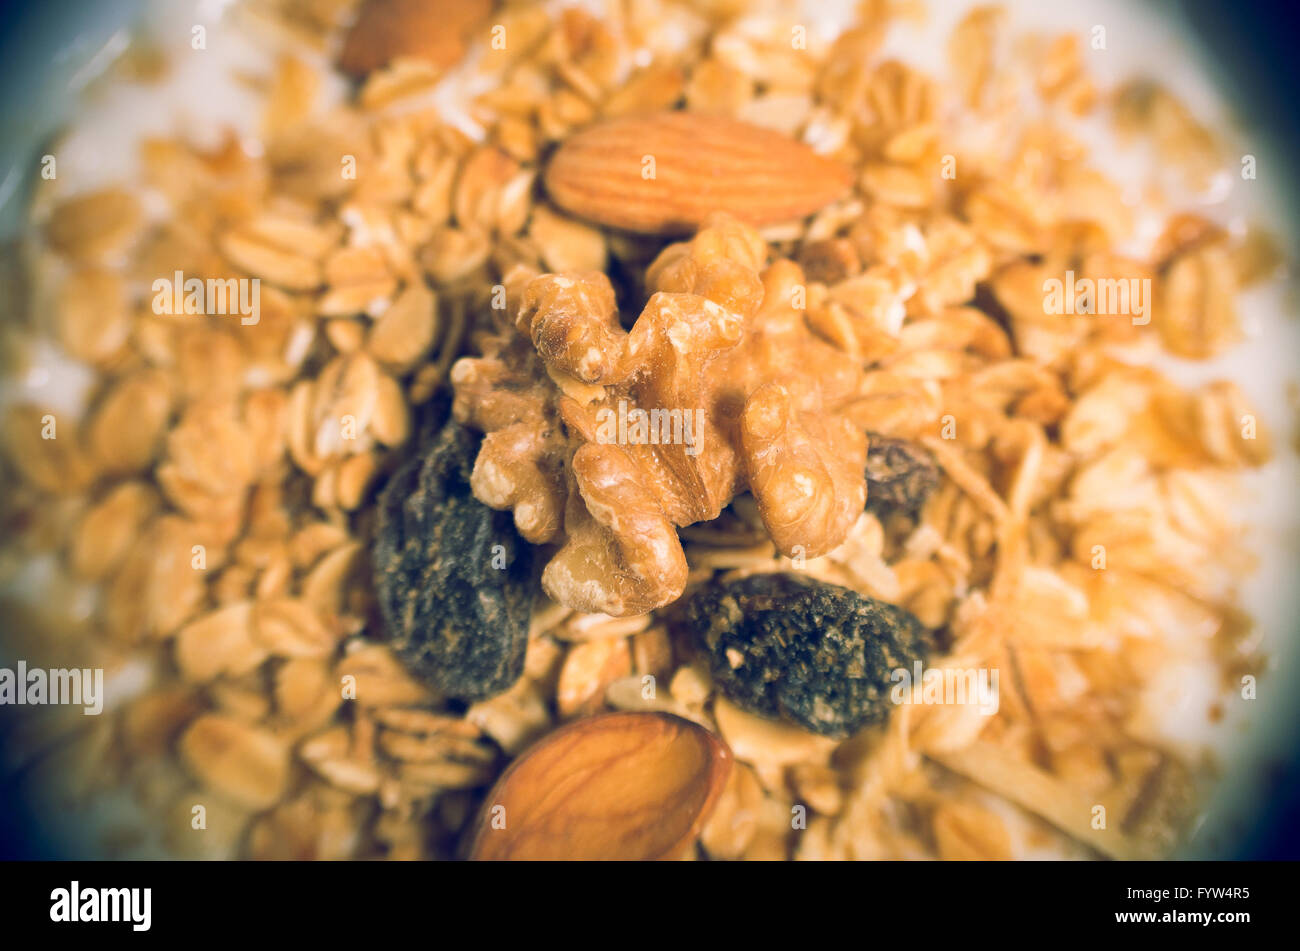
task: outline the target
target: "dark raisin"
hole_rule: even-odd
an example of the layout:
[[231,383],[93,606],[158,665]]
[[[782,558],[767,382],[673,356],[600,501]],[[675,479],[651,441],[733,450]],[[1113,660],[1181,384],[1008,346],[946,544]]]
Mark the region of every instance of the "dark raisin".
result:
[[867,495],[866,509],[882,516],[897,512],[916,514],[939,483],[939,469],[932,455],[924,448],[909,441],[868,433],[869,444],[866,467]]
[[899,668],[908,670],[930,650],[928,631],[908,612],[839,586],[795,574],[767,573],[706,585],[692,597],[685,611],[686,621],[709,656],[714,682],[725,696],[745,710],[763,716],[784,718],[821,735],[840,737],[887,718],[891,708],[892,673]]
[[468,483],[480,439],[452,421],[437,431],[427,449],[405,463],[394,475],[380,496],[374,560],[380,606],[393,650],[411,672],[449,697],[468,701],[490,696],[509,688],[522,674],[532,605],[537,588],[530,546],[517,535],[510,513],[492,510],[473,497]]

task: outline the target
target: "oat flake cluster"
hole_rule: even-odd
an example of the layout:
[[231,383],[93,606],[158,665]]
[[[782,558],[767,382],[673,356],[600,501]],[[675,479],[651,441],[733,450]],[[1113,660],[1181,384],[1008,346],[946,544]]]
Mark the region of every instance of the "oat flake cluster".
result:
[[[1097,88],[1075,36],[1013,38],[995,7],[975,7],[954,31],[944,74],[929,77],[880,51],[888,30],[920,5],[867,0],[840,36],[794,48],[785,5],[707,0],[608,3],[604,14],[518,2],[467,4],[436,44],[371,12],[353,32],[350,0],[245,0],[231,21],[271,45],[274,68],[244,77],[265,104],[260,147],[151,136],[140,143],[140,177],[86,192],[69,172],[41,185],[21,252],[6,258],[5,376],[24,377],[51,345],[90,370],[84,412],[28,401],[8,406],[3,422],[5,591],[43,586],[39,602],[5,595],[9,647],[34,665],[105,667],[108,703],[97,719],[51,708],[5,722],[5,768],[29,796],[71,818],[109,856],[432,859],[455,855],[490,784],[531,741],[600,710],[657,711],[691,719],[726,741],[736,761],[691,854],[716,858],[1007,858],[1034,853],[1125,858],[1166,854],[1185,828],[1206,763],[1166,740],[1163,670],[1227,678],[1258,669],[1248,620],[1233,603],[1233,584],[1248,567],[1231,514],[1240,471],[1272,457],[1269,433],[1232,382],[1183,389],[1128,353],[1216,357],[1240,336],[1233,295],[1277,264],[1265,238],[1239,235],[1143,193],[1143,208],[1169,222],[1151,249],[1133,251],[1134,207],[1065,131],[1077,114],[1113,119],[1119,136],[1155,135],[1169,175],[1200,184],[1226,161],[1219,140],[1155,83]],[[457,416],[485,435],[469,485],[546,555],[549,595],[533,605],[519,680],[499,695],[458,704],[407,670],[388,642],[372,582],[377,493],[416,450],[413,420],[454,383]],[[754,714],[723,697],[675,605],[678,595],[778,570],[832,584],[905,610],[935,635],[935,668],[1002,670],[1000,708],[913,704],[842,740]],[[680,242],[598,226],[553,203],[539,178],[554,147],[599,120],[673,111],[724,116],[781,133],[851,171],[848,193],[801,220],[758,224],[720,217]],[[703,452],[607,447],[591,437],[592,411],[619,399],[707,409]],[[146,288],[172,273],[262,281],[260,322],[153,313]],[[1151,280],[1151,324],[1044,313],[1042,285],[1071,269],[1079,276]],[[895,505],[872,505],[870,448],[879,439],[908,457],[873,457],[912,480]],[[115,66],[108,82],[167,83],[168,56],[139,46]],[[325,76],[341,49],[355,84],[335,103]],[[792,467],[812,475],[814,505],[794,504]],[[1096,802],[1113,818],[1101,835],[1089,823]],[[385,15],[424,4],[366,2]],[[693,346],[674,350],[677,325],[689,327]],[[194,804],[206,806],[206,831],[192,829]],[[791,829],[793,806],[806,807],[807,829]]]

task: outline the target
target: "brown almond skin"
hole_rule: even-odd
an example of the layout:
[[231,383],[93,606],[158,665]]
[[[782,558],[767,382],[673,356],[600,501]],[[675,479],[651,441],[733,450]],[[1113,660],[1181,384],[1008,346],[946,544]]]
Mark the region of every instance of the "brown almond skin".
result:
[[355,21],[346,35],[338,63],[343,71],[355,77],[362,77],[400,57],[423,59],[442,68],[449,68],[459,62],[465,52],[467,34],[487,17],[493,6],[492,0],[365,0]]
[[[654,860],[682,858],[715,807],[730,774],[733,760],[727,745],[699,725],[669,714],[618,712],[580,719],[544,737],[506,770],[487,797],[473,831],[468,857],[477,860]],[[505,829],[492,827],[495,806],[504,806]]]
[[[853,184],[849,168],[780,133],[729,118],[685,112],[666,112],[653,115],[612,119],[583,129],[562,142],[550,161],[543,178],[552,201],[571,214],[612,228],[648,234],[674,234],[694,232],[712,212],[726,212],[749,224],[758,226],[803,218],[845,194]],[[643,177],[644,157],[654,157],[655,178]]]

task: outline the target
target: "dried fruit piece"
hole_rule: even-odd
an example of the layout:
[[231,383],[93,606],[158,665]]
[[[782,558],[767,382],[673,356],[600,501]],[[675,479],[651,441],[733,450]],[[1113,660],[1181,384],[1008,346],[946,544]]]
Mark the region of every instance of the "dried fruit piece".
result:
[[376,582],[386,626],[395,654],[416,674],[450,696],[469,700],[490,696],[509,688],[522,673],[532,601],[536,590],[530,549],[515,531],[510,514],[494,511],[472,497],[468,481],[479,444],[465,428],[453,423],[443,428],[427,451],[404,464],[380,496],[379,528],[375,549]]
[[867,495],[866,509],[878,513],[898,512],[915,513],[938,485],[939,469],[931,454],[921,446],[905,440],[868,433],[869,442],[866,465]]
[[777,132],[721,116],[668,111],[657,115],[610,120],[590,127],[566,139],[551,160],[545,174],[546,189],[558,206],[579,217],[612,227],[643,233],[684,233],[699,227],[712,212],[726,212],[745,222],[759,226],[804,217],[842,195],[851,186],[851,174],[842,165]]
[[550,734],[507,769],[486,799],[469,853],[473,859],[649,860],[680,857],[698,834],[720,797],[732,767],[731,753],[718,738],[692,722],[663,713],[614,713],[579,720]]
[[929,650],[925,629],[908,612],[836,585],[788,573],[766,573],[708,585],[694,595],[687,606],[686,621],[710,655],[712,677],[720,690],[743,709],[767,717],[782,717],[824,736],[843,736],[888,717],[893,670],[908,669]]

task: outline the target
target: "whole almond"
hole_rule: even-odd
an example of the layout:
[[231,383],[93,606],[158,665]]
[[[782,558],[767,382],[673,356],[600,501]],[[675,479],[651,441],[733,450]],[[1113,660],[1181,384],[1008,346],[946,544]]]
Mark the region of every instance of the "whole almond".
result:
[[666,112],[655,115],[618,118],[590,126],[565,140],[550,160],[544,180],[553,202],[577,217],[622,230],[653,234],[672,234],[693,231],[713,212],[725,212],[756,226],[804,218],[845,193],[853,180],[848,168],[779,133],[730,118],[684,112]]
[[454,66],[464,55],[468,33],[486,18],[492,7],[492,0],[365,0],[358,16],[345,38],[338,65],[344,72],[360,77],[385,66],[399,58],[414,58],[424,60],[444,69]]
[[718,738],[694,723],[665,713],[609,713],[579,720],[544,737],[505,771],[485,801],[468,854],[475,859],[508,859],[644,860],[682,857],[717,803],[732,767],[731,752]]

